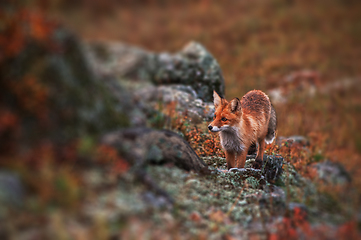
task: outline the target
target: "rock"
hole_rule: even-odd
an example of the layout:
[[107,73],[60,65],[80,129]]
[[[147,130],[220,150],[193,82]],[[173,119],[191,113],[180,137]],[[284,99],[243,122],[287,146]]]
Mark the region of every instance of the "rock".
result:
[[262,187],[266,184],[266,181],[263,175],[262,176],[262,172],[260,169],[248,168],[231,168],[229,171],[229,173],[236,173],[240,174],[240,180],[244,180],[250,187],[256,189]]
[[280,146],[283,142],[287,142],[287,144],[298,144],[304,147],[306,147],[310,145],[309,139],[305,138],[307,137],[297,135],[293,135],[295,136],[283,137],[284,136],[277,137],[276,142],[276,144]]
[[156,54],[143,50],[139,48],[118,42],[99,42],[84,43],[85,50],[90,63],[95,72],[99,76],[113,76],[130,79],[144,83],[150,81],[155,70],[155,62]]
[[[166,106],[170,103],[176,102],[176,111],[180,114],[187,117],[194,123],[199,123],[204,120],[208,121],[212,119],[214,113],[213,98],[213,90],[216,90],[220,95],[224,95],[224,80],[219,66],[217,62],[213,57],[201,44],[194,42],[187,44],[182,50],[175,54],[165,53],[156,54],[134,47],[125,44],[112,42],[93,42],[84,44],[85,51],[91,65],[98,77],[106,78],[118,78],[122,87],[128,90],[128,94],[116,94],[121,99],[131,99],[139,105],[134,108],[139,110],[129,117],[134,126],[144,126],[145,119],[144,114],[150,119],[158,114],[159,104]],[[130,95],[130,97],[121,97],[126,95]]]
[[110,145],[116,148],[130,160],[132,164],[141,167],[149,163],[158,164],[164,164],[168,163],[173,164],[183,169],[188,171],[192,170],[198,172],[207,167],[206,164],[201,160],[190,146],[185,140],[175,133],[167,130],[155,130],[147,128],[129,128],[107,134],[102,138],[101,142],[105,144]]
[[205,120],[208,121],[212,119],[214,112],[214,107],[213,103],[207,103],[202,101],[201,99],[197,98],[195,91],[189,86],[179,85],[172,85],[168,86],[151,86],[143,88],[134,92],[137,99],[142,99],[143,104],[145,108],[150,108],[155,109],[159,106],[160,102],[163,106],[163,107],[174,102],[177,103],[174,110],[182,116],[186,116],[194,123],[200,123]]
[[282,167],[284,163],[284,158],[278,155],[274,156],[264,154],[264,157],[261,169],[256,169],[252,167],[254,163],[256,155],[247,155],[246,162],[244,168],[233,168],[228,171],[226,169],[226,162],[225,158],[217,157],[203,157],[203,159],[209,166],[216,167],[220,171],[233,172],[237,172],[241,173],[243,180],[249,177],[253,177],[259,180],[262,179],[263,184],[265,180],[268,182],[273,183],[277,181],[282,176],[283,172]]
[[153,207],[154,208],[171,208],[171,204],[169,203],[168,199],[163,196],[160,196],[156,195],[149,191],[142,193],[142,200],[147,204]]
[[[262,166],[261,164],[260,170],[262,174],[268,182],[275,183],[279,178],[282,174],[283,169],[282,169],[284,158],[278,155],[276,155],[276,156],[264,154],[263,159]],[[248,167],[252,167],[254,164],[255,159],[256,155],[248,155],[247,158],[245,166]]]
[[217,91],[219,94],[224,95],[224,81],[221,70],[218,63],[213,57],[201,44],[194,42],[190,42],[179,52],[173,55],[166,53],[159,54],[156,60],[157,64],[152,81],[157,85],[162,84],[180,84],[192,87],[197,93],[197,97],[207,102],[212,102],[213,98],[213,90]]
[[9,171],[2,171],[4,170],[0,171],[0,202],[2,207],[4,204],[9,205],[13,205],[18,207],[21,206],[24,200],[24,196],[25,194],[23,185],[18,175]]
[[[284,213],[285,209],[285,193],[281,188],[271,185],[265,185],[262,187],[255,176],[253,180],[257,184],[253,186],[250,183],[246,184],[247,179],[253,178],[252,176],[244,174],[239,171],[229,172],[218,172],[205,176],[193,173],[179,173],[179,169],[162,168],[158,166],[150,166],[149,171],[154,180],[160,184],[174,199],[178,208],[182,209],[179,214],[187,219],[195,211],[199,212],[201,217],[206,221],[209,221],[209,213],[221,211],[233,220],[245,225],[255,217],[254,213],[260,211],[265,215],[272,209],[276,215]],[[247,169],[248,173],[252,172]]]
[[224,95],[224,79],[219,65],[215,59],[201,44],[194,42],[189,42],[179,53],[171,54],[166,52],[158,54],[145,51],[138,48],[119,43],[99,42],[85,44],[87,55],[93,67],[99,75],[110,75],[126,79],[131,79],[136,82],[147,83],[152,83],[157,86],[164,85],[181,85],[191,87],[196,94],[196,98],[206,102],[213,102],[213,90],[216,90],[220,95]]
[[[102,82],[107,86],[107,89],[117,101],[117,105],[114,105],[115,110],[121,112],[127,121],[127,125],[134,127],[145,126],[147,122],[147,115],[151,112],[149,109],[145,110],[142,104],[134,100],[133,93],[121,85],[112,77],[108,76],[102,78]],[[123,127],[122,121],[118,122],[117,127]]]
[[316,169],[318,174],[318,178],[329,184],[343,184],[350,183],[352,180],[350,175],[345,169],[342,164],[333,162],[326,160],[326,161],[314,164],[312,167]]
[[144,184],[148,190],[153,192],[154,194],[150,192],[143,194],[143,200],[157,208],[162,207],[169,207],[173,205],[174,201],[172,197],[149,176],[147,169],[147,165],[162,165],[167,164],[176,166],[187,171],[194,171],[203,174],[208,174],[209,171],[206,164],[201,160],[187,142],[177,134],[173,132],[165,130],[155,130],[147,128],[128,128],[107,134],[101,139],[101,143],[112,146],[118,150],[119,154],[125,158],[132,166],[132,171],[136,179]]
[[232,168],[228,170],[230,171],[228,172],[240,172],[244,179],[245,178],[252,177],[257,179],[261,179],[262,177],[262,171],[260,169],[246,168]]

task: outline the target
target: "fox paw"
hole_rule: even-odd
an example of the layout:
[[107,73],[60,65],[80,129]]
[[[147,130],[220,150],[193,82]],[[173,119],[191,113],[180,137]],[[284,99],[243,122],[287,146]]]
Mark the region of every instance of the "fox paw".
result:
[[227,171],[230,172],[235,172],[239,170],[238,168],[231,168]]

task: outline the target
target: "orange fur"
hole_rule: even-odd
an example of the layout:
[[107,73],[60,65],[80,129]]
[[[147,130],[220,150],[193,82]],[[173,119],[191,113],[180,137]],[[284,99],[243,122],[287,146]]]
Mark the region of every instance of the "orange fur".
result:
[[259,168],[262,166],[263,155],[265,144],[265,140],[269,143],[273,141],[276,127],[276,115],[268,96],[260,90],[253,90],[244,95],[241,100],[235,98],[229,102],[225,99],[221,98],[215,91],[214,95],[215,113],[214,120],[209,124],[208,128],[213,132],[219,132],[222,146],[226,153],[227,165],[228,169],[235,167],[238,168],[244,167],[248,150],[252,144],[258,143],[258,151],[254,167]]

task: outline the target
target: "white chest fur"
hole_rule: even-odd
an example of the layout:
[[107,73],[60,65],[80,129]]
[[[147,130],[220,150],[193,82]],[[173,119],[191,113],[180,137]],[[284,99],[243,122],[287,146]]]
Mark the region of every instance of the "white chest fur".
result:
[[226,130],[220,132],[220,139],[222,147],[227,151],[235,152],[239,152],[238,153],[243,151],[245,147],[241,140],[241,138],[239,132],[236,130],[238,129],[230,128]]

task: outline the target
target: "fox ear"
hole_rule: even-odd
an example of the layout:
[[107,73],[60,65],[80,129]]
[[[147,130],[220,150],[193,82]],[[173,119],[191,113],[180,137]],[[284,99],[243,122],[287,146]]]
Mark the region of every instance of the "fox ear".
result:
[[238,98],[234,98],[230,103],[229,105],[230,107],[231,112],[233,112],[237,111],[241,109],[241,104],[239,99]]
[[221,106],[222,100],[222,98],[215,92],[217,91],[213,91],[213,95],[215,108],[217,108],[220,104]]

